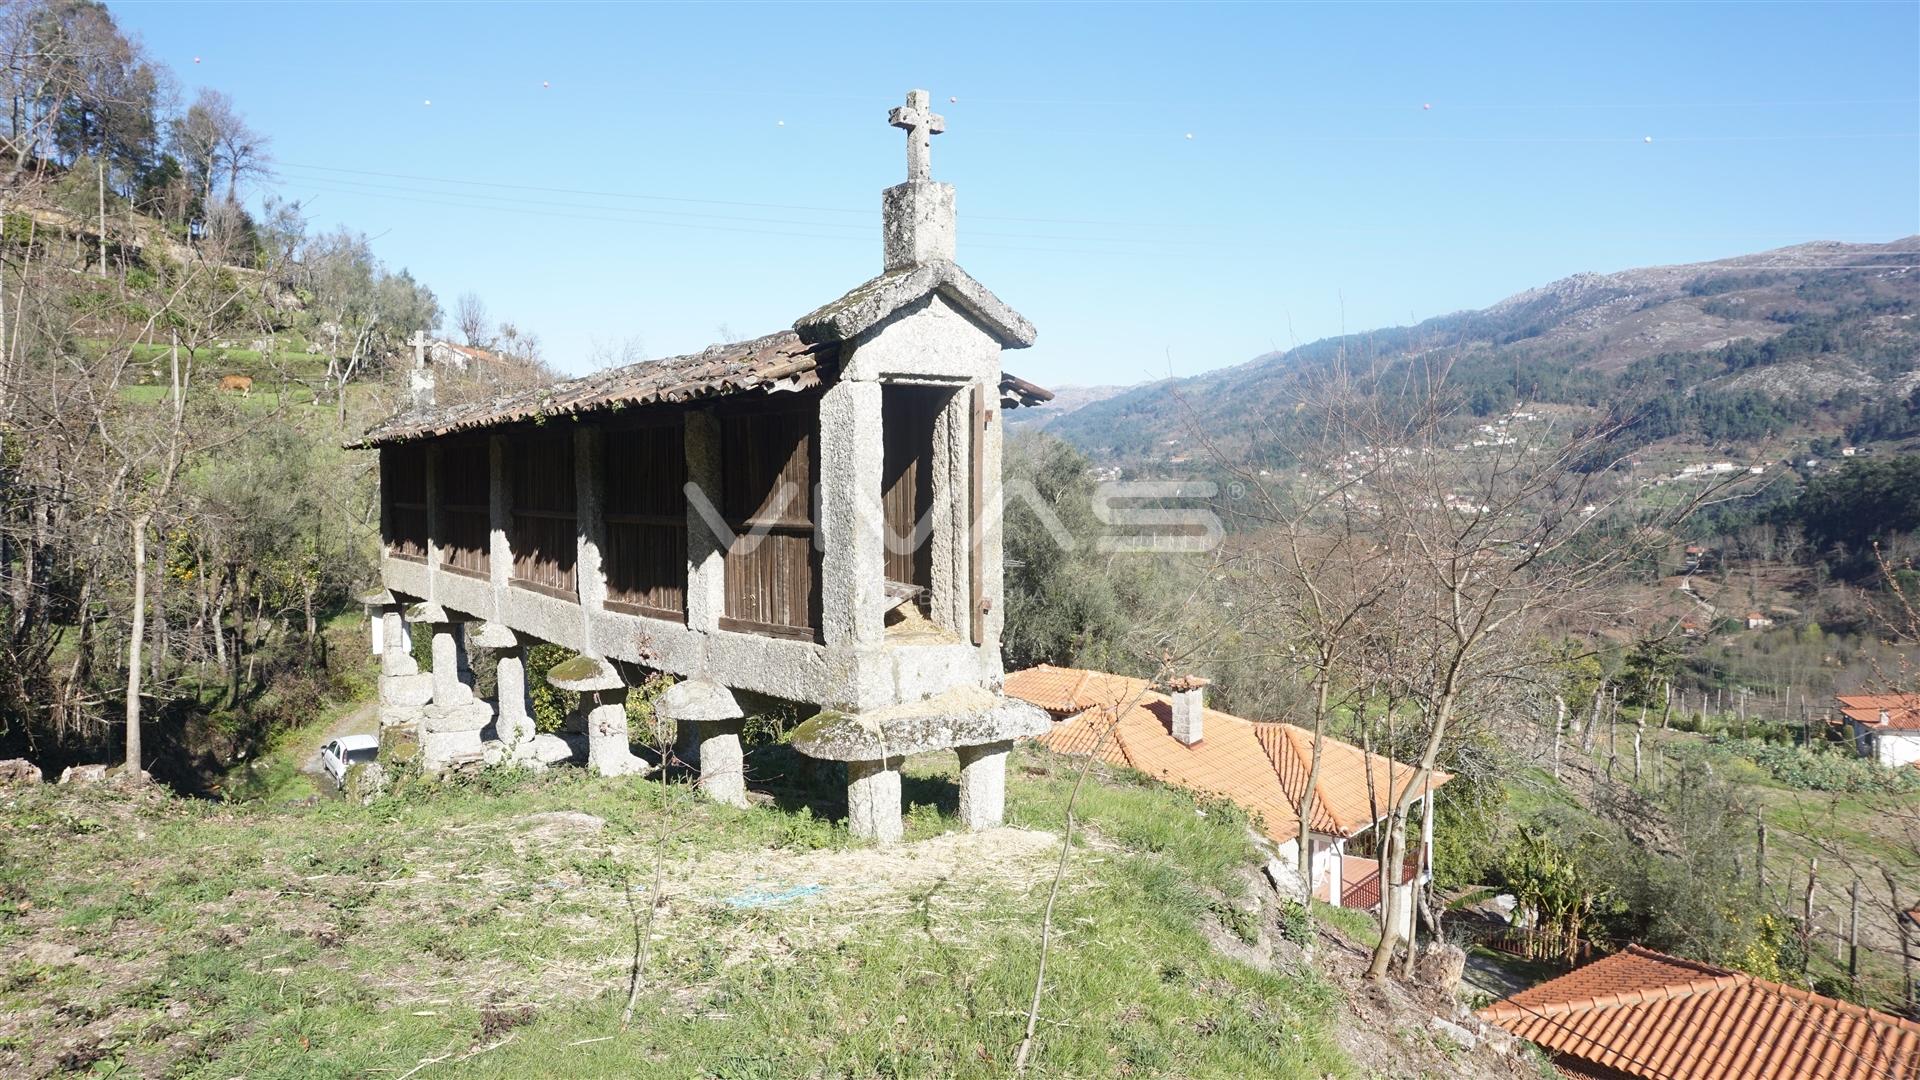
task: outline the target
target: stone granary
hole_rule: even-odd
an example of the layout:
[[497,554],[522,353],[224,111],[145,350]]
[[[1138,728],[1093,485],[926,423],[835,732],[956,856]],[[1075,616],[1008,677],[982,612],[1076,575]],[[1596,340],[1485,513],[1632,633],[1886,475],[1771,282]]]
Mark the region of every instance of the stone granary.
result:
[[[373,428],[358,445],[381,456],[383,722],[416,726],[426,767],[488,756],[543,762],[571,755],[610,775],[652,768],[629,753],[623,698],[643,668],[680,677],[658,706],[696,747],[704,791],[723,802],[744,803],[738,690],[811,704],[820,710],[792,739],[800,753],[846,763],[852,831],[887,841],[901,835],[900,756],[949,747],[960,754],[962,817],[975,829],[1000,823],[1006,755],[1014,739],[1046,730],[1046,715],[1002,694],[1001,409],[1040,403],[1052,395],[1001,371],[1002,351],[1032,343],[1034,327],[954,263],[954,188],[929,179],[929,138],[944,126],[917,89],[888,119],[907,133],[909,180],[882,192],[884,272],[777,333],[680,357],[633,364],[490,402],[442,408],[420,405]],[[544,640],[581,653],[548,678],[583,695],[584,739],[534,735],[528,706],[524,649]],[[476,699],[465,653],[470,641],[501,650],[498,700]],[[409,619],[433,625],[433,670],[419,673],[407,649]]]

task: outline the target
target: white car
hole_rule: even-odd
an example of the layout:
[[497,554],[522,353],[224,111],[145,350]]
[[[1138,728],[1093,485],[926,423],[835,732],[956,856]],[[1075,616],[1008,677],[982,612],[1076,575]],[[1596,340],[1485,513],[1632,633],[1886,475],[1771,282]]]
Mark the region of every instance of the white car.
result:
[[378,737],[373,735],[348,735],[331,740],[321,749],[320,758],[324,769],[334,780],[337,786],[344,787],[346,772],[352,765],[375,761],[378,750]]

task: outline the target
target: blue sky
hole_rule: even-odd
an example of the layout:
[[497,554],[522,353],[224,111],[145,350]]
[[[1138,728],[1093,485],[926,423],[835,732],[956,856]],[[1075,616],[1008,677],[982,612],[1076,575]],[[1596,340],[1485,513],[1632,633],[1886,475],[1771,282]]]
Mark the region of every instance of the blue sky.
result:
[[933,143],[934,176],[958,186],[960,263],[1039,326],[1039,344],[1008,366],[1041,383],[1131,382],[1234,364],[1276,347],[1486,304],[1569,273],[1715,258],[1817,239],[1879,242],[1920,232],[1920,3],[1395,6],[220,4],[114,3],[111,7],[184,84],[221,88],[273,142],[280,194],[309,201],[315,225],[346,224],[374,236],[378,252],[431,284],[447,307],[466,289],[540,336],[561,371],[587,371],[596,348],[636,341],[652,357],[777,329],[879,271],[878,191],[904,177],[904,136],[884,122],[910,86],[930,89],[948,127]]

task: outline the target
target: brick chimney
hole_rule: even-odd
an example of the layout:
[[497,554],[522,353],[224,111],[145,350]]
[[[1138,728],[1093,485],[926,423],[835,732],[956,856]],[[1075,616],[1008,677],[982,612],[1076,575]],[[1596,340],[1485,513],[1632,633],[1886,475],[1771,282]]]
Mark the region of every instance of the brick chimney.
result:
[[1210,680],[1196,676],[1182,676],[1171,681],[1171,733],[1176,740],[1187,746],[1196,745],[1203,740],[1204,691]]

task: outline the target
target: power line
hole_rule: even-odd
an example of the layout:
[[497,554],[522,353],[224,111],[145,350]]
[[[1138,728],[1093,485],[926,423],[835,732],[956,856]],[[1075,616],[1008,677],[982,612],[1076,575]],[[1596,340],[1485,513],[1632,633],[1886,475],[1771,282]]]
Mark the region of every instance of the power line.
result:
[[[1316,144],[1559,144],[1628,145],[1648,143],[1703,143],[1889,140],[1920,140],[1920,132],[1817,133],[1761,135],[1681,135],[1677,136],[1636,134],[1577,136],[1328,135],[1313,135],[1287,131],[1265,131],[1235,128],[1232,140],[1263,139]],[[1176,140],[1193,134],[1169,129],[1151,131],[1126,131],[1110,129],[1048,129],[1048,137],[1073,136],[1106,139],[1114,138]],[[988,127],[970,129],[983,134],[1024,134],[1026,130]],[[1195,128],[1204,138],[1205,128]]]
[[[591,210],[622,214],[638,214],[745,223],[854,230],[864,235],[873,235],[879,232],[878,224],[829,222],[753,217],[640,207],[625,207],[529,198],[478,192],[471,193],[439,191],[429,188],[388,185],[364,181],[323,177],[318,179],[329,184],[346,184],[370,192],[385,191],[410,195],[489,200],[503,203],[577,210]],[[1251,250],[1253,246],[1194,239],[1116,237],[1088,235],[1070,235],[969,230],[969,235],[1024,240],[1060,240],[1064,241],[1139,244],[1173,244],[1193,246],[1246,247]]]
[[[870,238],[878,227],[867,223],[804,220],[546,200],[481,191],[457,192],[336,177],[307,177],[299,174],[293,178],[312,190],[394,199],[453,208],[476,209],[588,221],[616,221],[812,239],[843,239],[818,232],[796,232],[791,229],[842,230]],[[1172,237],[1127,237],[969,230],[968,236],[1002,239],[1126,245],[1146,251],[1027,247],[990,243],[979,245],[987,249],[1094,255],[1161,251],[1183,255],[1179,248],[1260,252],[1273,250],[1259,244]],[[1795,265],[1697,265],[1698,273],[1778,272],[1789,273],[1847,269],[1914,269],[1913,265],[1901,263],[1824,263]],[[508,189],[587,195],[584,189],[547,188],[528,185],[497,185]],[[985,220],[1069,223],[1065,219],[996,217],[989,215],[968,215]],[[398,178],[408,175],[324,167],[323,171]],[[684,202],[729,206],[770,207],[780,204],[741,203],[688,199]],[[669,218],[730,223],[726,227],[679,224],[654,218]],[[1406,230],[1400,227],[1335,230],[1396,235]],[[422,177],[422,183],[462,183],[491,188],[491,183]],[[588,213],[554,213],[519,208],[536,207]],[[1749,240],[1746,234],[1719,234],[1718,239]],[[293,164],[287,167],[302,171],[318,167]],[[644,215],[639,220],[605,215]],[[634,195],[636,199],[669,198]],[[625,197],[618,193],[605,193],[605,197]],[[1787,234],[1778,234],[1772,239],[1787,239]]]
[[[499,215],[585,221],[603,225],[617,224],[833,241],[867,241],[870,235],[809,233],[778,229],[753,228],[668,221],[640,220],[589,213],[569,213],[553,210],[539,210],[333,187],[322,184],[308,184],[307,190],[389,200],[454,209],[476,210]],[[1177,252],[1114,248],[1099,250],[1025,246],[1013,244],[985,243],[973,245],[988,250],[1051,254],[1065,254],[1098,257],[1133,256],[1156,258],[1204,258],[1199,252]],[[1099,242],[1104,238],[1088,237],[1077,240]]]
[[[1112,100],[1008,98],[961,95],[964,104],[1039,106],[1109,107],[1192,111],[1245,110],[1251,105],[1263,111],[1289,110],[1312,112],[1335,110],[1398,112],[1417,111],[1430,102],[1334,101],[1250,101],[1208,102],[1152,100]],[[1770,108],[1808,107],[1813,108],[1920,104],[1920,98],[1859,98],[1847,99],[1715,101],[1699,102],[1440,102],[1437,107],[1446,111],[1577,111]],[[716,95],[744,96],[761,100],[801,98],[828,101],[874,102],[877,96],[864,94],[837,94],[807,91],[746,89],[736,86],[695,89],[680,87],[647,88],[647,94],[704,97]]]
[[[724,200],[630,192],[605,191],[386,172],[281,161],[280,166],[326,172],[457,185],[562,194],[761,209],[773,209],[869,216],[872,209],[862,209]],[[1133,228],[1193,228],[1199,226],[1189,223],[1165,223],[1023,216],[1004,216],[969,213],[971,219],[1051,224],[1098,225]]]

